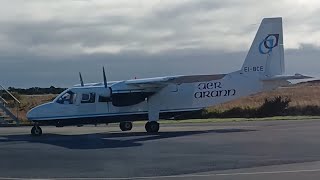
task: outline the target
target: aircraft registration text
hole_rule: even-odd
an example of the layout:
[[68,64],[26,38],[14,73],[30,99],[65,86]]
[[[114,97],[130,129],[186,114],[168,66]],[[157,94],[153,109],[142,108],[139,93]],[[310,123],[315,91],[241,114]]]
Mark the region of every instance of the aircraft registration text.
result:
[[252,67],[244,67],[243,71],[244,69],[244,72],[263,72],[264,70],[264,66],[254,66]]

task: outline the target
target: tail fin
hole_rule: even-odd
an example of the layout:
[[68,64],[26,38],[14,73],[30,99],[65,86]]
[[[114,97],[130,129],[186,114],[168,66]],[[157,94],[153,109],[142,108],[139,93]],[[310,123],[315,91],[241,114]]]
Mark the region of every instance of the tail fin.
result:
[[283,39],[282,18],[264,18],[261,23],[257,33],[253,42],[247,55],[244,63],[242,67],[242,73],[257,73],[262,76],[271,77],[277,75],[282,75],[284,72],[284,56]]

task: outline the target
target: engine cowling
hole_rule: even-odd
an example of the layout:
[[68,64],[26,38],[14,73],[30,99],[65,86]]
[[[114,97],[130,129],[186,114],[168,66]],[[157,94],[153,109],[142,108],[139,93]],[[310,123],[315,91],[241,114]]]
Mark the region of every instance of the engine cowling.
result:
[[105,96],[106,97],[111,98],[112,96],[112,91],[111,87],[106,88],[105,90],[101,95]]

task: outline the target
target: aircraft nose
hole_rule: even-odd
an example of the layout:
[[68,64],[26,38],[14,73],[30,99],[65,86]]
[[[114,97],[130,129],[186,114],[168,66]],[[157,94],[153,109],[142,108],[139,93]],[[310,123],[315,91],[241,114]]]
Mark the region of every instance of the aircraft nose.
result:
[[28,114],[26,115],[28,120],[33,120],[36,116],[36,110],[38,109],[34,108],[30,110],[26,113]]
[[39,120],[37,119],[41,118],[47,114],[50,109],[52,103],[45,103],[47,104],[43,104],[39,106],[35,107],[29,111],[28,112],[26,116],[27,116],[27,119],[32,121],[33,120]]

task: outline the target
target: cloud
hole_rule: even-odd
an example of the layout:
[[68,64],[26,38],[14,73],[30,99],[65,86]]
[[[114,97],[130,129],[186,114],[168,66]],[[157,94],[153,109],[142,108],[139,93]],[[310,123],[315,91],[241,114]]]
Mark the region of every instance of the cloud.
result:
[[[320,44],[314,39],[319,38],[320,34],[314,27],[319,27],[319,21],[316,15],[320,13],[316,7],[317,1],[306,3],[302,1],[293,2],[284,0],[273,3],[269,1],[262,2],[250,0],[240,2],[233,0],[224,2],[208,0],[190,1],[191,0],[175,1],[171,0],[157,1],[65,1],[50,2],[35,0],[33,1],[10,1],[0,9],[6,13],[0,20],[1,29],[0,34],[2,51],[9,51],[15,48],[21,51],[50,56],[85,53],[118,53],[129,50],[144,51],[148,53],[155,53],[175,49],[183,49],[187,47],[208,48],[229,51],[241,51],[243,46],[248,47],[262,17],[278,15],[284,16],[286,33],[288,37],[285,45],[289,48],[298,48],[301,43]],[[11,11],[19,6],[20,11]],[[309,36],[300,35],[307,32]],[[61,53],[57,53],[59,46]]]
[[[304,67],[316,74],[315,66],[320,66],[315,59],[320,45],[320,38],[319,1],[313,0],[308,1],[298,0],[277,0],[265,1],[245,0],[241,1],[235,0],[224,1],[212,0],[139,0],[135,1],[125,0],[79,0],[67,1],[63,0],[51,1],[33,0],[27,1],[14,0],[2,2],[0,21],[0,77],[10,75],[12,85],[26,86],[33,83],[40,86],[51,85],[49,79],[57,85],[66,86],[74,81],[73,75],[79,70],[87,71],[88,79],[93,81],[101,76],[93,75],[101,66],[108,64],[112,73],[112,78],[117,79],[129,78],[137,74],[144,77],[179,74],[228,72],[228,70],[236,70],[241,64],[262,18],[267,17],[282,16],[284,23],[284,34],[285,48],[290,59],[287,69],[298,69],[301,64],[292,53],[300,57],[305,56],[311,59]],[[311,56],[308,51],[312,50]],[[296,65],[290,63],[294,61]]]

